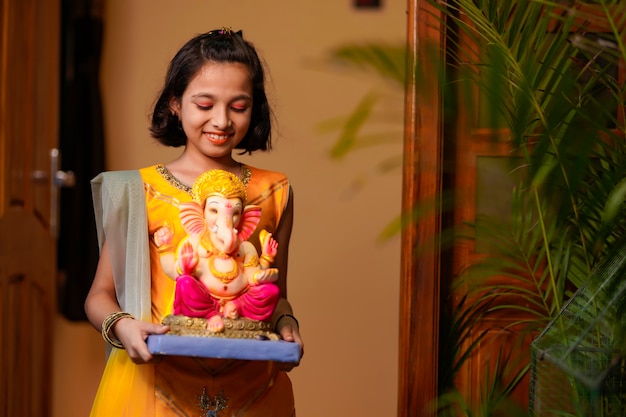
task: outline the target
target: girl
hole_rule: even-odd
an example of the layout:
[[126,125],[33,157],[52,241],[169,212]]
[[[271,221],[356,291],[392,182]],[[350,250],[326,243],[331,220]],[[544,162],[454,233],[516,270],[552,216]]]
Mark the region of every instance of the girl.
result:
[[[222,28],[192,38],[179,50],[170,63],[162,91],[155,105],[150,130],[152,136],[166,146],[185,147],[178,158],[164,165],[156,165],[136,171],[107,172],[99,175],[92,182],[101,253],[97,271],[85,304],[86,313],[90,321],[109,343],[106,367],[92,409],[91,416],[173,416],[224,415],[278,417],[295,415],[292,387],[286,372],[297,365],[271,362],[209,359],[172,356],[159,357],[158,361],[150,354],[145,341],[148,335],[167,333],[168,327],[160,324],[164,316],[172,313],[175,282],[164,273],[159,262],[160,250],[154,242],[154,233],[166,224],[174,230],[173,247],[185,236],[179,220],[178,203],[191,200],[191,185],[200,174],[211,169],[221,169],[239,176],[246,186],[248,203],[262,206],[262,217],[256,231],[265,229],[273,235],[280,247],[273,266],[279,270],[280,298],[272,319],[275,331],[286,341],[298,343],[302,355],[303,345],[298,326],[287,298],[286,280],[288,249],[293,220],[293,195],[287,179],[283,174],[244,165],[232,157],[237,148],[241,153],[271,150],[271,112],[265,92],[263,67],[254,47],[237,32]],[[258,231],[249,239],[260,250]]]

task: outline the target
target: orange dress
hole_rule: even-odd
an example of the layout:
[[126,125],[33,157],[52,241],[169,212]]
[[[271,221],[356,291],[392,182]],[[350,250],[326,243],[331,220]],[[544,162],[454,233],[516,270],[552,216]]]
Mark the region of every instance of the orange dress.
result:
[[[92,411],[91,416],[153,416],[157,417],[174,416],[241,416],[252,417],[259,416],[289,417],[295,415],[293,395],[291,383],[286,373],[279,371],[274,362],[194,358],[190,357],[166,356],[156,364],[142,365],[133,364],[124,350],[113,348],[110,353]],[[144,192],[147,233],[150,277],[150,319],[155,323],[160,323],[164,317],[172,312],[175,286],[175,281],[166,275],[161,268],[158,252],[150,237],[167,221],[174,230],[173,247],[186,235],[178,218],[178,203],[191,200],[189,188],[172,177],[164,167],[157,165],[139,170]],[[284,174],[244,166],[242,172],[247,194],[247,203],[262,206],[261,219],[255,233],[250,239],[260,252],[258,232],[264,229],[272,233],[276,231],[289,196],[289,184]],[[118,294],[122,305],[125,296]],[[114,243],[107,240],[109,248]],[[125,280],[134,279],[128,275]],[[98,198],[95,190],[94,201]]]

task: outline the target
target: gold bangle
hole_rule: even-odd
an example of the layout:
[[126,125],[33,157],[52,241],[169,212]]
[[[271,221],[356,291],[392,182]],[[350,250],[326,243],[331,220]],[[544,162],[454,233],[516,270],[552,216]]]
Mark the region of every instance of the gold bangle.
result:
[[173,252],[173,247],[172,249],[171,245],[166,244],[159,247],[157,247],[157,251],[159,254],[170,253],[168,252]]
[[294,320],[296,324],[298,329],[299,329],[299,323],[298,321],[293,314],[281,314],[275,322],[274,327],[275,331],[276,329],[276,328],[281,319],[288,317]]
[[120,311],[109,314],[104,320],[102,324],[102,335],[104,340],[112,346],[117,348],[124,349],[124,346],[118,340],[114,340],[109,334],[111,330],[115,323],[124,318],[135,318],[129,313]]
[[253,281],[255,285],[259,285],[258,278],[257,280],[258,275],[264,273],[264,271],[262,270],[257,270],[259,271],[255,271],[253,275]]
[[271,264],[274,260],[274,257],[272,257],[268,255],[263,254],[260,258],[265,261],[269,263],[267,264]]

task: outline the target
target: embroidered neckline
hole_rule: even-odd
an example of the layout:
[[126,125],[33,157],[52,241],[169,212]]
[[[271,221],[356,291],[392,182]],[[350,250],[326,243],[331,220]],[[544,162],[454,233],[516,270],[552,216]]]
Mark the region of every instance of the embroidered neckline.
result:
[[[182,182],[175,177],[162,163],[156,166],[157,172],[171,185],[176,188],[190,195],[192,194],[192,187]],[[241,166],[240,179],[246,188],[250,180],[252,174],[250,169],[241,163],[240,168]]]

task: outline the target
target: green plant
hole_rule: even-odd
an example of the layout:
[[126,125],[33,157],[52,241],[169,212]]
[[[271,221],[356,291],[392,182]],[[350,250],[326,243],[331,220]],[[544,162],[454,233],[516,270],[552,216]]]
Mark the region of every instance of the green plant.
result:
[[[614,244],[625,239],[624,174],[626,167],[623,111],[624,84],[612,70],[626,58],[621,36],[626,17],[626,6],[598,0],[591,11],[589,2],[576,1],[560,2],[529,0],[502,2],[472,0],[434,1],[446,17],[448,64],[447,72],[454,72],[461,104],[465,104],[463,94],[475,87],[487,99],[489,110],[499,113],[491,118],[493,123],[504,123],[511,135],[510,172],[522,172],[520,185],[513,191],[511,215],[503,225],[493,218],[484,218],[472,224],[469,238],[483,240],[491,250],[489,254],[466,268],[455,284],[463,284],[469,297],[476,300],[469,308],[489,303],[491,307],[480,313],[475,324],[503,311],[520,318],[512,320],[507,326],[522,326],[522,335],[535,334],[555,319],[575,290],[585,284],[595,267],[605,259]],[[607,33],[590,35],[589,23],[600,19],[607,23]],[[509,284],[493,283],[493,276],[504,276]],[[468,51],[468,43],[479,47]],[[501,363],[495,365],[496,374]]]
[[[331,50],[328,56],[328,64],[334,68],[348,69],[352,73],[356,71],[371,75],[383,81],[386,88],[371,89],[360,101],[351,113],[325,122],[320,125],[320,130],[325,133],[340,130],[339,136],[330,152],[332,158],[342,158],[354,151],[364,147],[384,145],[397,142],[402,140],[402,126],[397,124],[397,115],[402,113],[401,97],[406,76],[406,47],[402,44],[389,44],[367,43],[367,44],[343,46]],[[389,163],[384,161],[379,165],[382,172],[387,171],[388,167],[399,167],[396,161]],[[391,95],[391,100],[385,100],[385,108],[380,108],[381,97]],[[375,133],[371,133],[373,125],[383,125],[384,129],[376,129]],[[391,109],[386,107],[392,105]]]
[[[472,329],[493,315],[504,312],[519,313],[504,328],[520,328],[522,337],[536,334],[555,319],[576,290],[585,285],[595,268],[607,258],[613,246],[625,240],[626,153],[623,76],[613,71],[626,63],[626,50],[621,38],[626,26],[626,5],[618,1],[476,0],[427,0],[443,13],[446,33],[446,63],[439,73],[448,117],[454,117],[455,106],[470,105],[468,92],[477,89],[492,127],[505,127],[510,133],[510,171],[518,174],[520,183],[512,192],[510,216],[503,222],[494,218],[481,218],[468,225],[467,234],[456,233],[454,238],[480,240],[491,252],[464,268],[461,276],[455,277],[454,291],[465,291],[461,302],[444,313],[441,333],[442,359],[440,389],[439,405],[442,416],[454,409],[454,415],[499,415],[497,410],[509,403],[509,395],[528,370],[528,352],[520,351],[519,360],[526,363],[504,379],[506,363],[500,355],[486,374],[479,404],[470,404],[454,386],[454,378],[460,366],[471,357],[484,334],[472,334]],[[373,118],[376,97],[368,94],[350,116],[339,124],[341,131],[332,155],[340,158],[362,146],[384,143],[379,136],[361,135]],[[352,46],[340,49],[335,57],[361,67],[374,68],[379,75],[400,74],[387,58],[381,59],[381,47]],[[428,210],[428,202],[415,202],[415,215]],[[402,224],[399,220],[385,232],[389,234],[400,231]],[[494,284],[494,276],[506,276],[508,285]],[[603,33],[592,28],[599,20],[606,26]],[[396,82],[405,78],[390,76]],[[468,42],[478,48],[468,48]]]
[[[404,44],[374,43],[365,43],[356,45],[341,46],[331,50],[326,58],[326,66],[334,70],[345,71],[353,78],[356,72],[364,75],[370,85],[369,90],[363,96],[350,113],[320,123],[318,129],[320,133],[338,135],[329,153],[331,158],[340,160],[360,150],[373,147],[397,147],[401,144],[403,135],[402,123],[403,105],[402,99],[406,68],[405,70],[406,50]],[[358,172],[351,185],[351,190],[358,191],[372,177],[400,170],[402,166],[402,155],[398,152],[373,163],[363,172]],[[394,221],[391,233],[385,232],[386,237],[399,231]],[[378,81],[377,85],[372,81]]]

